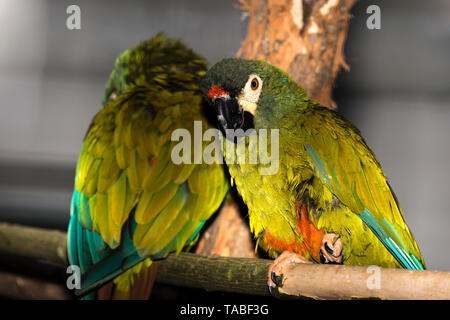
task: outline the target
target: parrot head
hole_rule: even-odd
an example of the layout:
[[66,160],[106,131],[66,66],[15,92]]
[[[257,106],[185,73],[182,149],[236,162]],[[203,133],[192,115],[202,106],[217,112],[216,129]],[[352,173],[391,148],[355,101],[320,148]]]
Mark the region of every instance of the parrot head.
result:
[[300,87],[282,70],[261,60],[249,60],[234,58],[227,58],[214,65],[206,74],[202,81],[201,89],[207,101],[215,110],[219,125],[222,130],[232,129],[234,130],[241,129],[245,130],[249,129],[276,128],[283,123],[284,119],[294,112],[298,101],[307,101],[308,99],[304,89]]
[[175,90],[185,91],[188,90],[198,90],[198,87],[193,87],[192,83],[199,83],[202,76],[205,74],[207,63],[204,59],[181,42],[167,37],[162,33],[160,33],[149,40],[143,42],[138,45],[126,50],[116,59],[115,66],[106,85],[103,101],[103,105],[121,95],[127,90],[133,87],[149,87],[158,90],[162,88],[171,92]]

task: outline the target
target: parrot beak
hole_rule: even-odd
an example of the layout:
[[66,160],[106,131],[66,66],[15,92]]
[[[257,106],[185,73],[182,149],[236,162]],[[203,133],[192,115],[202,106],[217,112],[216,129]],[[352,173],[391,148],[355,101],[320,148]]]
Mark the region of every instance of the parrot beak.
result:
[[226,96],[219,96],[214,99],[214,104],[219,124],[224,131],[228,129],[236,130],[237,129],[242,129],[244,124],[244,111],[236,99]]

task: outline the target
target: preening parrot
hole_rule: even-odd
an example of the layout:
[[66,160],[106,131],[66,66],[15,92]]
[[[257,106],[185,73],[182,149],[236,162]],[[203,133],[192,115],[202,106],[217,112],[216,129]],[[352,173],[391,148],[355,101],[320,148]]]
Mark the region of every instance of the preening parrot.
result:
[[[231,177],[248,208],[250,225],[259,246],[266,250],[270,256],[276,259],[269,274],[269,286],[273,286],[278,272],[277,263],[281,264],[296,261],[323,263],[340,263],[352,265],[376,265],[384,267],[423,270],[425,265],[418,247],[406,224],[398,201],[378,161],[356,127],[333,110],[328,109],[309,99],[304,89],[299,86],[282,70],[263,61],[229,58],[221,61],[212,67],[202,80],[202,92],[215,111],[222,131],[235,134],[228,135],[225,141],[243,145],[242,149],[229,147],[225,142],[223,152]],[[251,139],[252,134],[260,139],[265,129],[267,137],[267,148],[279,154],[271,165],[267,163],[268,157],[260,156],[254,164],[246,158],[266,145]],[[278,169],[262,175],[262,169],[271,167]]]
[[[176,164],[172,159],[172,149],[177,142],[171,140],[171,134],[177,128],[185,129],[193,134],[194,121],[202,121],[203,130],[210,128],[202,111],[202,97],[199,86],[206,69],[206,61],[181,43],[161,34],[126,51],[119,56],[106,86],[103,107],[94,118],[87,131],[77,165],[74,190],[71,205],[71,216],[68,231],[68,253],[70,264],[81,267],[81,294],[90,292],[87,298],[122,298],[145,299],[149,296],[155,274],[152,261],[166,257],[171,252],[179,252],[193,242],[205,222],[220,206],[229,187],[223,168],[220,164]],[[97,292],[91,291],[113,279],[114,280]],[[202,152],[203,144],[193,152]]]

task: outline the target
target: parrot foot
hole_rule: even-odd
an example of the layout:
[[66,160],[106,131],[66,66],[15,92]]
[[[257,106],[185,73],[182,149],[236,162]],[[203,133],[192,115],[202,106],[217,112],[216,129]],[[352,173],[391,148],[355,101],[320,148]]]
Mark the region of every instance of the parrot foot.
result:
[[304,257],[296,253],[288,251],[284,251],[281,255],[278,256],[270,266],[268,272],[268,282],[269,290],[272,294],[273,289],[282,284],[282,272],[285,267],[292,264],[301,263],[312,263],[304,258]]
[[339,235],[334,233],[326,233],[322,238],[322,243],[320,251],[320,257],[321,263],[332,264],[338,264],[342,263],[342,258],[343,260],[342,254],[343,244],[341,239]]

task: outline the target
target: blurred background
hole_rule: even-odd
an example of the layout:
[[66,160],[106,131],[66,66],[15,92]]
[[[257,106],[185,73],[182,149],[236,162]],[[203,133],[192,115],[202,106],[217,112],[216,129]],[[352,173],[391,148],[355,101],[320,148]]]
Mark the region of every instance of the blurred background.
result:
[[[160,31],[183,40],[212,64],[225,57],[235,55],[246,33],[247,23],[241,11],[236,8],[237,0],[229,1],[112,1],[0,0],[0,220],[64,230],[68,222],[70,202],[77,158],[85,132],[93,116],[100,109],[104,86],[117,56],[125,49],[153,36]],[[446,0],[418,1],[363,1],[353,8],[345,54],[351,70],[339,74],[334,94],[340,112],[357,125],[377,156],[403,208],[408,223],[419,245],[429,269],[450,270],[449,234],[450,218],[450,3]],[[366,26],[366,7],[375,3],[381,7],[381,30],[368,30]],[[72,3],[81,7],[81,30],[67,30],[66,25],[66,9]]]

